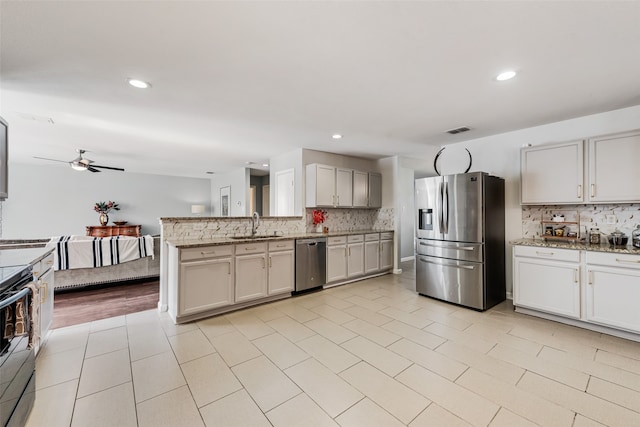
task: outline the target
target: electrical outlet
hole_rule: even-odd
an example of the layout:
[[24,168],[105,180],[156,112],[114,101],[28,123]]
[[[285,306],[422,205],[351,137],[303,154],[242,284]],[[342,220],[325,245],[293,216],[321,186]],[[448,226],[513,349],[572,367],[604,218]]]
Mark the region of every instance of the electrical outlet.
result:
[[606,215],[606,220],[607,224],[615,224],[617,223],[617,219],[615,215]]

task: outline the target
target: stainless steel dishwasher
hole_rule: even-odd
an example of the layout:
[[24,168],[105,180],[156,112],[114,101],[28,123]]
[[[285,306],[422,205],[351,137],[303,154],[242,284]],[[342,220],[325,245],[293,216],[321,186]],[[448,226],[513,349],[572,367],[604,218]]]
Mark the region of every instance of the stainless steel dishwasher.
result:
[[323,286],[326,282],[326,238],[322,238],[300,239],[296,241],[295,291],[299,292]]

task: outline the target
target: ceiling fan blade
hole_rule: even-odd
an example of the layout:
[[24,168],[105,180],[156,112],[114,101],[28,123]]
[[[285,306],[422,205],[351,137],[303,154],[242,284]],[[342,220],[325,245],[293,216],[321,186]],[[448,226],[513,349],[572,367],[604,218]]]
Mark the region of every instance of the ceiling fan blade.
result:
[[90,167],[95,168],[99,168],[113,170],[122,171],[126,171],[122,168],[112,167],[96,165],[90,165]]
[[67,163],[71,163],[69,161],[56,159],[46,158],[41,157],[33,156],[33,158],[38,159],[52,161]]
[[88,166],[87,169],[88,170],[91,172],[101,172],[100,170],[96,169],[92,166]]

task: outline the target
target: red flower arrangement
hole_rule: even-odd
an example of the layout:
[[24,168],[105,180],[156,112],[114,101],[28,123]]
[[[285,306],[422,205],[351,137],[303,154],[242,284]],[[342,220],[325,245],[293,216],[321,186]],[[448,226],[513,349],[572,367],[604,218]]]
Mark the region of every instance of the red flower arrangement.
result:
[[316,225],[324,223],[324,222],[328,216],[326,210],[322,210],[316,209],[317,210],[313,210],[313,224]]

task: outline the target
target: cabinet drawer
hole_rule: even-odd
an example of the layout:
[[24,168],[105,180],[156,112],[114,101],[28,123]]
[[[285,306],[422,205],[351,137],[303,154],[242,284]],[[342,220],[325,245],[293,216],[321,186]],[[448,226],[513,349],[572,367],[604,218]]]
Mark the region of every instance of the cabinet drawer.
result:
[[268,242],[268,246],[269,252],[281,251],[286,250],[293,250],[294,246],[294,240],[287,240],[283,241],[274,241]]
[[393,238],[393,232],[382,232],[384,233],[380,233],[380,240],[392,240]]
[[364,235],[349,235],[347,241],[350,243],[356,243],[363,242],[364,240]]
[[267,242],[261,242],[259,243],[254,243],[240,244],[236,245],[236,255],[254,254],[257,253],[266,252],[267,248]]
[[196,248],[192,248],[180,249],[180,260],[183,261],[196,260],[210,258],[229,256],[233,255],[233,245],[223,245],[219,246],[208,246]]
[[640,255],[627,254],[623,253],[614,253],[592,252],[586,252],[586,260],[587,264],[605,265],[606,266],[640,269]]
[[365,235],[365,241],[369,242],[370,241],[378,241],[380,237],[379,233],[371,233]]
[[344,244],[347,242],[347,237],[345,236],[337,236],[333,237],[328,237],[327,241],[327,245],[329,246],[333,245]]
[[580,250],[562,249],[546,247],[516,246],[515,245],[514,252],[515,256],[531,257],[545,259],[551,259],[561,261],[576,262],[580,261]]
[[33,265],[33,270],[34,280],[38,279],[48,270],[53,266],[54,259],[53,252],[44,258]]

